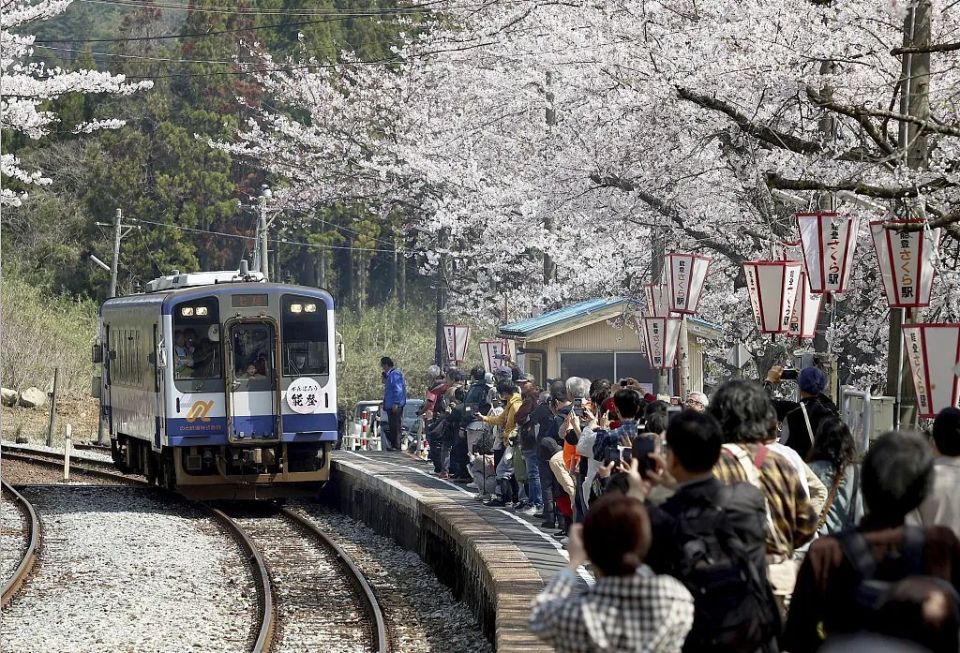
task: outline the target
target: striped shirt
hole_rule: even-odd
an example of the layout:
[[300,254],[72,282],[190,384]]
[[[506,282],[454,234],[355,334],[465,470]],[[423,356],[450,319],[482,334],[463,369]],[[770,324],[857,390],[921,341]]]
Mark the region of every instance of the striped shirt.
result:
[[[817,517],[803,488],[799,476],[791,463],[781,455],[759,443],[739,444],[749,455],[759,473],[760,485],[769,509],[772,523],[777,532],[767,532],[767,554],[791,557],[794,550],[814,538]],[[725,484],[749,482],[748,474],[734,453],[724,445],[720,459],[714,468],[714,475]]]

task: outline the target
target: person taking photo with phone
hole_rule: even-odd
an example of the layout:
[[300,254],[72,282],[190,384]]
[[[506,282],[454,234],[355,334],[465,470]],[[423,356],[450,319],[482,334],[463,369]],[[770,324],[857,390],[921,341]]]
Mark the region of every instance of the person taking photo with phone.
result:
[[794,373],[799,389],[799,402],[771,398],[779,421],[783,426],[783,435],[780,441],[796,451],[803,460],[807,460],[811,451],[817,431],[821,422],[828,418],[839,416],[839,411],[832,399],[824,393],[828,383],[827,377],[823,371],[813,366],[804,368],[798,373],[794,370],[785,370],[783,366],[775,365],[768,372],[763,386],[770,393],[773,386],[780,384],[782,380],[792,380]]

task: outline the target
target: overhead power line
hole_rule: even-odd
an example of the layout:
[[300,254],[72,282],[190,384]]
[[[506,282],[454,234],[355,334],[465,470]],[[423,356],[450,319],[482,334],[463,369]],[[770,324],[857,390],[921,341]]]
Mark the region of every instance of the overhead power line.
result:
[[42,39],[35,39],[33,43],[95,43],[147,41],[174,39],[201,38],[207,38],[225,34],[263,30],[267,29],[297,27],[328,23],[347,19],[351,16],[332,16],[326,19],[298,21],[265,25],[190,33],[177,33],[148,36],[140,36],[105,38],[77,39],[68,38],[58,39],[54,38]]
[[[248,9],[233,7],[203,7],[191,6],[187,4],[154,2],[148,4],[131,0],[77,0],[81,2],[91,4],[111,5],[139,9],[150,9],[154,8],[187,11],[195,13],[205,13],[260,16],[320,16],[353,17],[373,17],[397,15],[415,15],[433,11],[435,6],[442,4],[441,0],[402,7],[377,9],[357,11],[340,11],[336,10],[320,11],[291,11]],[[465,8],[485,6],[482,4],[465,5]]]
[[[327,245],[282,239],[270,238],[268,242],[318,249],[377,252],[393,254],[396,250],[390,249],[371,248],[363,247]],[[256,237],[217,231],[193,228],[139,219],[131,219],[132,222],[174,229],[187,232],[218,236],[253,241],[257,241]]]

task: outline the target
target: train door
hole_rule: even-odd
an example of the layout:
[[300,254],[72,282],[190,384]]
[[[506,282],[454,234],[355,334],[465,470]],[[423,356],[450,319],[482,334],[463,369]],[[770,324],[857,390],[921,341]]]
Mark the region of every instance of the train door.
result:
[[277,330],[275,324],[270,321],[254,320],[230,321],[226,326],[226,382],[227,434],[231,443],[256,442],[279,439],[281,432],[281,413],[279,401],[277,370]]
[[164,373],[167,363],[167,358],[164,341],[159,333],[160,326],[154,323],[152,340],[153,350],[151,358],[153,365],[153,372],[154,380],[153,387],[155,396],[153,452],[159,452],[162,448],[162,439],[165,422],[165,388]]

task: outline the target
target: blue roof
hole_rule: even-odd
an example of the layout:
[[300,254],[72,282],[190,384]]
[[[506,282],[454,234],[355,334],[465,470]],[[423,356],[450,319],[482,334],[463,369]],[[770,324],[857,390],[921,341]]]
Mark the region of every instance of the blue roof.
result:
[[527,337],[540,330],[558,325],[565,322],[588,316],[599,311],[608,311],[614,308],[620,308],[625,304],[633,301],[622,297],[613,297],[588,300],[540,315],[504,325],[499,328],[500,334],[521,337]]

